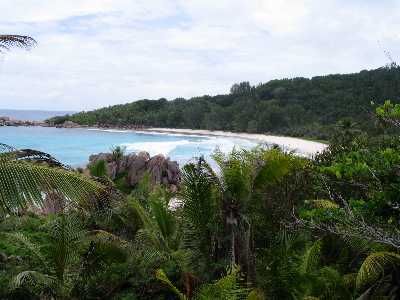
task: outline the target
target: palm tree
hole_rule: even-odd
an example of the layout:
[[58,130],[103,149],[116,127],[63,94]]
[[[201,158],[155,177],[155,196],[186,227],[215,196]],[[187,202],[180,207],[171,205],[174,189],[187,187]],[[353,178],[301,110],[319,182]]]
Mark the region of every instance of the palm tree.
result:
[[83,205],[92,199],[105,195],[105,187],[101,184],[83,175],[76,172],[65,166],[49,155],[40,151],[30,150],[18,150],[4,144],[0,144],[0,214],[16,213],[30,205],[37,206],[43,206],[46,195],[58,195],[68,202],[72,202]]
[[29,49],[36,45],[36,40],[29,36],[17,35],[0,35],[0,53],[6,51],[7,51],[14,47]]
[[35,258],[38,262],[33,269],[20,272],[12,279],[11,286],[14,291],[19,290],[27,291],[32,296],[39,296],[46,300],[48,295],[53,299],[72,299],[81,287],[82,282],[86,282],[90,275],[100,268],[101,264],[105,263],[122,262],[126,260],[128,252],[126,242],[107,232],[99,230],[91,231],[86,229],[78,211],[73,211],[65,209],[43,227],[49,233],[50,241],[49,248],[46,252],[37,244],[33,242],[21,233],[5,234],[10,240],[21,245],[30,252],[31,256]]
[[8,234],[8,238],[20,244],[31,252],[32,256],[40,262],[36,270],[26,270],[21,272],[14,277],[12,281],[12,289],[22,289],[27,290],[30,294],[44,296],[49,295],[54,296],[58,299],[69,299],[73,286],[73,282],[77,277],[76,271],[80,261],[79,253],[80,245],[85,235],[82,225],[77,215],[61,213],[57,218],[52,221],[46,226],[51,238],[51,246],[50,257],[46,257],[38,245],[29,240],[26,236],[20,233]]
[[197,164],[188,164],[184,169],[181,197],[183,204],[183,214],[194,233],[193,236],[201,237],[200,244],[196,248],[203,251],[202,256],[207,257],[206,266],[213,262],[224,260],[228,260],[230,265],[239,265],[250,281],[254,278],[254,257],[251,243],[253,226],[249,217],[250,205],[254,200],[256,195],[269,185],[277,182],[289,172],[294,158],[292,155],[283,153],[278,149],[267,150],[259,148],[252,150],[233,150],[228,156],[220,152],[216,152],[213,158],[217,163],[220,171],[217,175],[201,157]]

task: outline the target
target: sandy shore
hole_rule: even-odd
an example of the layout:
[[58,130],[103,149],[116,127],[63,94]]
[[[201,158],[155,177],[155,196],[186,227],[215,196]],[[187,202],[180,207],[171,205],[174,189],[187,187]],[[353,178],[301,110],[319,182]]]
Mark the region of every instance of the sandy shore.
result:
[[279,145],[285,149],[301,154],[308,156],[312,156],[319,152],[322,152],[328,145],[321,143],[302,139],[298,138],[279,136],[266,135],[262,134],[238,133],[222,131],[201,130],[183,129],[161,128],[148,128],[146,129],[141,129],[140,132],[168,133],[176,134],[193,135],[213,136],[224,137],[238,138],[250,140],[260,143],[275,144]]

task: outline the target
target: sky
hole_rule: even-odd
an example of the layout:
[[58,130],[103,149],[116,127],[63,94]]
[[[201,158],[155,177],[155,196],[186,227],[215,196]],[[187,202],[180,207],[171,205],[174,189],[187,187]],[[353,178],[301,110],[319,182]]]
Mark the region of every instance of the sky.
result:
[[400,59],[400,0],[175,0],[0,0],[0,34],[18,34],[31,35],[39,43],[32,51],[14,50],[0,56],[0,108],[17,109],[86,110],[143,99],[189,97],[227,93],[233,83],[247,81],[254,85],[273,79],[299,77],[310,77],[323,74],[357,72],[361,70],[377,68],[389,62],[383,51],[389,50],[394,60]]

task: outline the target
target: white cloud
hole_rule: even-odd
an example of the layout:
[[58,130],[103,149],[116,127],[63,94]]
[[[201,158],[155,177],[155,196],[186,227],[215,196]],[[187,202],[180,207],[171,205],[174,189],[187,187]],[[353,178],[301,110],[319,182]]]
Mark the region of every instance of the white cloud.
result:
[[400,53],[400,37],[398,31],[400,20],[396,17],[400,7],[397,1],[360,1],[328,0],[324,1],[308,0],[218,0],[181,0],[177,1],[147,0],[1,0],[0,11],[4,12],[0,21],[0,31],[6,33],[32,34],[40,44],[30,52],[16,50],[9,53],[0,60],[0,107],[9,108],[67,109],[87,109],[145,98],[170,98],[222,93],[227,91],[234,82],[248,80],[255,84],[275,78],[318,75],[327,73],[350,72],[382,66],[387,61],[377,41],[392,52],[394,57]]

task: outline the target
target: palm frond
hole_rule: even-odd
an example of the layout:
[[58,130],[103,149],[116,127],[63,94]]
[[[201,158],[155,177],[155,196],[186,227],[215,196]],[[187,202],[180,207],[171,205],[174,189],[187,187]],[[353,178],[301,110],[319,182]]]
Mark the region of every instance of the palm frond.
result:
[[246,300],[265,300],[265,296],[263,292],[262,291],[258,289],[253,289],[255,290],[252,290],[246,298]]
[[301,271],[304,273],[315,270],[318,267],[320,259],[321,253],[321,242],[322,241],[318,240],[309,248],[308,248],[303,257],[301,268]]
[[107,176],[107,172],[106,161],[104,160],[99,160],[89,166],[89,169],[91,176],[98,177],[103,177]]
[[18,149],[20,150],[15,150],[9,153],[17,160],[21,160],[39,163],[44,163],[49,166],[62,168],[67,170],[71,170],[70,166],[65,165],[55,158],[49,154],[44,152],[32,149]]
[[14,47],[20,48],[29,49],[36,45],[37,44],[36,40],[29,36],[19,35],[0,35],[0,53],[6,51],[7,51]]
[[142,222],[143,228],[136,233],[136,238],[141,237],[148,242],[152,243],[153,247],[157,248],[159,250],[165,249],[166,245],[167,246],[160,233],[159,229],[154,221],[145,209],[141,205],[137,200],[133,198],[128,199],[130,205],[134,210],[141,221]]
[[342,293],[346,293],[347,292],[345,288],[344,289],[343,277],[340,273],[339,271],[334,268],[329,266],[325,266],[319,270],[319,274],[323,279],[325,287],[325,289],[322,295],[323,295],[322,299],[333,299],[338,295],[342,295]]
[[22,288],[27,290],[31,293],[35,295],[39,294],[44,290],[51,290],[55,284],[56,279],[54,277],[35,271],[23,271],[15,276],[11,282],[11,289],[17,289]]
[[256,176],[254,180],[257,187],[276,183],[290,171],[291,166],[294,161],[300,159],[288,154],[287,154],[278,149],[270,149],[269,151],[265,151],[255,152],[255,156],[256,164],[258,164],[258,170]]
[[162,235],[165,240],[167,240],[175,234],[176,226],[175,218],[172,213],[168,209],[167,205],[158,199],[150,199],[150,205],[151,211],[153,218],[157,224],[158,228]]
[[203,285],[196,294],[195,299],[198,300],[218,299],[221,300],[232,300],[245,299],[250,292],[248,288],[244,287],[241,276],[240,269],[238,266],[231,266],[228,270],[226,275],[215,282],[215,283]]
[[189,222],[197,231],[203,235],[211,228],[218,204],[218,199],[216,194],[215,175],[209,171],[208,164],[203,160],[199,160],[198,164],[188,164],[184,166],[181,189],[179,196],[182,200],[183,204],[183,214],[187,222]]
[[90,240],[93,241],[96,248],[96,252],[104,259],[110,258],[114,261],[121,262],[125,261],[128,255],[133,252],[132,246],[130,242],[116,235],[106,231],[102,230],[96,230],[91,232]]
[[346,288],[350,290],[354,289],[356,287],[357,273],[351,273],[343,275],[343,282]]
[[384,273],[385,269],[391,266],[400,264],[400,255],[395,253],[383,251],[382,252],[378,252],[370,254],[364,261],[359,270],[357,276],[356,282],[357,288],[361,288],[366,286],[371,283],[379,279]]
[[62,282],[67,269],[70,265],[78,260],[79,245],[81,244],[84,232],[81,222],[77,216],[73,214],[68,214],[62,213],[47,225],[52,239],[53,248],[51,255],[53,261],[53,265],[57,278]]
[[248,198],[251,192],[253,176],[255,171],[253,161],[247,150],[238,150],[234,149],[227,155],[225,155],[221,152],[216,151],[213,156],[213,158],[217,163],[221,170],[221,182],[225,193],[229,194],[232,199],[236,201],[244,200]]
[[184,221],[182,228],[182,244],[185,248],[190,250],[193,255],[191,261],[192,267],[197,266],[201,268],[208,265],[211,259],[215,256],[217,236],[223,226],[221,221],[219,212],[221,205],[221,188],[219,179],[202,157],[195,163],[184,165],[180,192],[178,196],[182,204],[182,216]]
[[40,250],[39,246],[29,240],[26,236],[21,233],[11,233],[6,235],[9,239],[16,243],[20,244],[25,248],[29,250],[41,263],[44,268],[45,268],[48,273],[51,269],[46,259],[42,254]]
[[4,154],[0,156],[0,210],[10,213],[14,212],[27,206],[27,205],[42,206],[44,202],[45,194],[55,192],[70,201],[79,203],[83,203],[90,198],[97,197],[105,191],[103,185],[90,179],[80,174],[60,168],[37,164],[16,159],[9,155]]
[[172,292],[174,292],[177,297],[181,300],[187,300],[188,298],[177,288],[174,285],[169,279],[165,273],[162,269],[158,269],[156,272],[156,278],[161,281],[169,287]]
[[[263,300],[264,298],[263,294],[260,291],[248,289],[243,283],[243,279],[238,266],[232,266],[227,269],[227,274],[223,277],[213,283],[202,285],[194,295],[193,299],[200,300],[208,300],[212,299],[225,300],[237,300],[241,299],[258,300]],[[158,269],[156,272],[156,278],[163,282],[180,300],[186,300],[189,298],[181,292],[169,279],[162,269]]]

